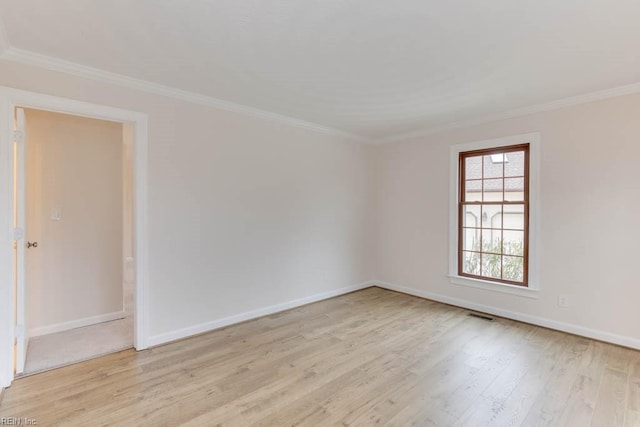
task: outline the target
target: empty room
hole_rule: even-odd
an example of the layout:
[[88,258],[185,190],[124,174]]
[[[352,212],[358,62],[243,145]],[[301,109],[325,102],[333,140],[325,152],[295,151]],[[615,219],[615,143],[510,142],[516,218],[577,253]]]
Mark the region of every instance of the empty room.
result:
[[640,3],[631,0],[489,1],[354,0],[311,2],[276,0],[112,0],[0,0],[0,425],[79,426],[349,426],[640,426],[640,278],[635,272],[640,239]]

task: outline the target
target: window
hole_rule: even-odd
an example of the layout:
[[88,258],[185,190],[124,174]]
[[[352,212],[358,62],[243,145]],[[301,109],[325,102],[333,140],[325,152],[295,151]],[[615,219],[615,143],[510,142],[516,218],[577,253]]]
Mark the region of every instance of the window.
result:
[[459,214],[458,275],[480,278],[527,287],[528,180],[529,144],[512,146],[460,152],[459,156],[460,186],[458,210]]
[[538,289],[535,265],[537,182],[538,134],[528,134],[461,145],[452,147],[451,170],[452,197],[451,206],[451,262],[450,275],[452,283],[511,293],[537,298],[531,291]]

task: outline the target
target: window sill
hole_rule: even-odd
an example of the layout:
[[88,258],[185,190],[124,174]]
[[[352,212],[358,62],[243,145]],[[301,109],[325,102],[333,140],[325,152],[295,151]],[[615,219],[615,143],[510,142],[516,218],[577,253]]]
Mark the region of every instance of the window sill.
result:
[[470,287],[496,292],[504,293],[534,299],[539,299],[539,290],[528,287],[521,287],[516,285],[512,285],[465,277],[454,275],[450,275],[449,277],[452,284]]

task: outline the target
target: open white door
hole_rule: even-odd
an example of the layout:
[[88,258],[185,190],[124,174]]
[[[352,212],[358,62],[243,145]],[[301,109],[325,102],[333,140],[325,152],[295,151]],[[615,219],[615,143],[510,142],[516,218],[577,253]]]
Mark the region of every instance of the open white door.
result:
[[14,135],[14,232],[16,301],[15,302],[16,313],[15,326],[16,347],[15,374],[24,372],[28,340],[25,327],[26,323],[26,294],[25,271],[25,257],[26,213],[25,206],[26,202],[25,179],[25,150],[26,132],[25,113],[23,109],[16,108]]

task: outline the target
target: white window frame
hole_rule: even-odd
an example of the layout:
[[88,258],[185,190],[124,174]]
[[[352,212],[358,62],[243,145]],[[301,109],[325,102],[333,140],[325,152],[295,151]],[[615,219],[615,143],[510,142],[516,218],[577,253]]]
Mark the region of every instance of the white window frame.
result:
[[[454,145],[450,148],[450,195],[449,218],[449,276],[451,284],[466,286],[494,292],[499,292],[531,298],[538,298],[540,287],[538,257],[539,238],[540,170],[540,133],[529,133]],[[458,238],[459,226],[458,221],[459,181],[459,154],[463,152],[491,148],[505,147],[529,142],[529,235],[528,286],[526,287],[497,282],[486,279],[478,279],[460,276],[458,272]]]

